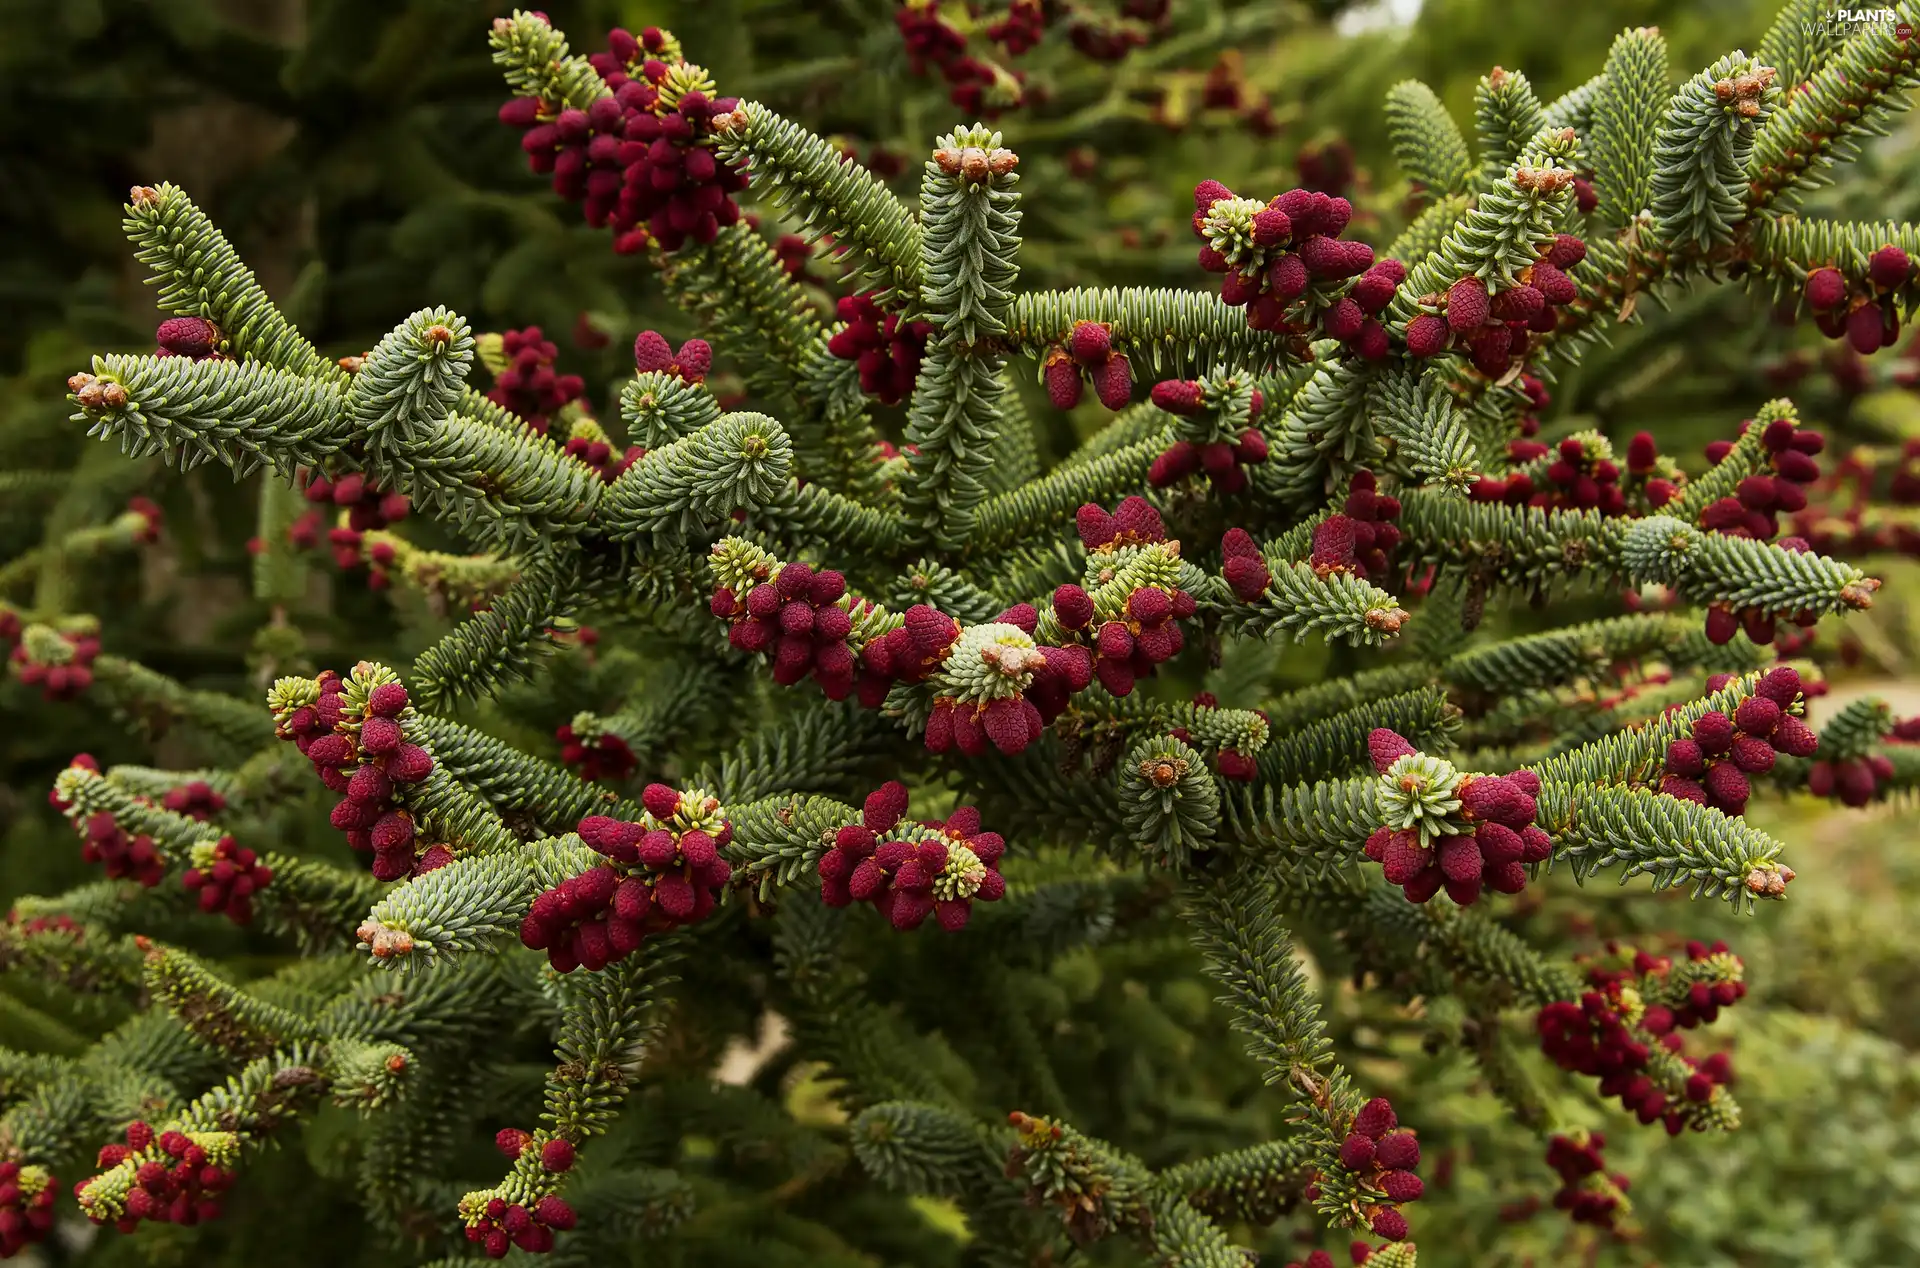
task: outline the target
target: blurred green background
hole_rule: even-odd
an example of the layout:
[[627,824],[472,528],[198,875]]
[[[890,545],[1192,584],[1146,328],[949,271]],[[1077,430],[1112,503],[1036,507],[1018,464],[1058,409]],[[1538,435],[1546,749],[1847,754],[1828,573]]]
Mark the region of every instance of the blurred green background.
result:
[[[330,355],[355,353],[413,309],[446,303],[486,330],[541,324],[599,403],[624,371],[624,345],[643,325],[690,334],[637,259],[622,259],[524,167],[512,133],[493,118],[504,96],[483,35],[505,5],[449,0],[0,0],[0,471],[49,474],[0,489],[0,560],[145,491],[168,506],[169,536],[160,550],[103,562],[83,583],[117,650],[195,684],[248,692],[247,643],[263,617],[246,588],[253,501],[219,472],[180,477],[121,460],[67,422],[63,380],[96,351],[149,349],[156,313],[119,230],[120,204],[134,182],[181,183],[229,236],[296,322]],[[1564,1264],[1811,1268],[1920,1264],[1920,1000],[1910,939],[1920,923],[1920,854],[1906,806],[1839,814],[1809,800],[1756,807],[1754,819],[1795,845],[1793,900],[1745,920],[1685,902],[1561,886],[1530,918],[1544,940],[1675,927],[1694,937],[1726,936],[1747,959],[1753,994],[1717,1026],[1735,1045],[1747,1124],[1736,1137],[1669,1140],[1594,1106],[1588,1119],[1609,1132],[1611,1163],[1633,1177],[1640,1233],[1626,1242],[1571,1230],[1554,1211],[1517,1219],[1523,1199],[1552,1189],[1536,1149],[1455,1066],[1422,1066],[1432,1115],[1479,1146],[1435,1166],[1416,1224],[1422,1263],[1441,1268]],[[1202,283],[1185,225],[1193,183],[1208,176],[1262,196],[1350,161],[1361,236],[1383,246],[1409,213],[1380,118],[1382,94],[1399,78],[1424,78],[1467,126],[1476,80],[1494,65],[1526,70],[1545,101],[1594,75],[1621,27],[1660,25],[1683,75],[1736,45],[1755,46],[1776,6],[1763,0],[1441,0],[1380,6],[1273,3],[1176,6],[1255,31],[1220,62],[1220,32],[1149,48],[1121,67],[1063,66],[1054,100],[999,119],[1027,177],[1025,284]],[[1782,387],[1781,366],[1803,366],[1793,391],[1810,421],[1850,438],[1883,441],[1920,433],[1913,395],[1887,381],[1888,364],[1861,368],[1812,335],[1771,325],[1763,303],[1723,287],[1622,333],[1557,391],[1545,438],[1596,425],[1621,438],[1645,426],[1689,457]],[[546,9],[586,52],[610,26],[668,25],[729,93],[756,96],[869,154],[915,157],[956,115],[935,83],[909,74],[888,0],[551,1]],[[43,803],[52,774],[81,747],[109,761],[152,759],[110,723],[0,685],[0,896],[53,891],[86,878],[67,830]],[[1871,688],[1920,713],[1913,679],[1915,569],[1883,559],[1887,598],[1868,620],[1822,636],[1837,702]],[[308,1263],[355,1253],[338,1211],[291,1202],[219,1231],[222,1261]],[[1907,220],[1920,199],[1911,128],[1881,144],[1808,211]],[[320,579],[314,643],[363,651],[370,633],[407,640],[405,625],[356,583]],[[178,1236],[51,1242],[45,1260],[213,1262]],[[28,992],[0,983],[0,1030],[56,1041]],[[1268,103],[1273,129],[1204,102],[1209,73]],[[1091,405],[1057,420],[1056,453],[1106,417]],[[1305,681],[1322,667],[1307,655],[1280,670]],[[580,323],[612,339],[606,348],[571,337]],[[306,1173],[283,1161],[288,1194]]]

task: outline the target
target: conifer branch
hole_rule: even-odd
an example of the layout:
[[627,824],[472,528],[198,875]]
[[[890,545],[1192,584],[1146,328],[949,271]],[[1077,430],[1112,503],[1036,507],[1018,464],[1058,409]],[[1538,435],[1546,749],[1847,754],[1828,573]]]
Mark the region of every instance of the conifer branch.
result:
[[836,246],[850,252],[859,290],[917,296],[922,284],[921,228],[908,211],[876,178],[825,141],[757,102],[744,102],[735,108],[724,127],[719,125],[721,152],[733,161],[746,163],[754,181],[785,214],[799,221],[812,241],[829,235]]

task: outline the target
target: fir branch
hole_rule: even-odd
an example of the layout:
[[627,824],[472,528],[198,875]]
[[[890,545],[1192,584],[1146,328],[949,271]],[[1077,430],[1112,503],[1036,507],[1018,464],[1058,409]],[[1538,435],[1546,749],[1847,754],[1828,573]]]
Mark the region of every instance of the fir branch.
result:
[[1739,819],[1700,804],[1641,788],[1619,786],[1583,787],[1543,779],[1539,823],[1555,838],[1556,858],[1568,858],[1582,882],[1600,869],[1623,863],[1622,882],[1644,873],[1651,876],[1654,891],[1691,884],[1693,897],[1720,898],[1750,910],[1756,897],[1777,897],[1791,873],[1777,861],[1782,845]]
[[298,1015],[267,1002],[218,978],[210,969],[183,950],[156,947],[146,953],[143,975],[148,992],[202,1044],[233,1059],[251,1061],[298,1039],[312,1037],[311,1026]]
[[620,411],[629,439],[649,449],[658,449],[701,429],[718,420],[722,409],[705,383],[688,383],[677,376],[663,371],[638,373],[621,387]]
[[1397,446],[1397,456],[1415,476],[1463,493],[1479,475],[1479,463],[1464,415],[1455,408],[1451,395],[1442,389],[1425,387],[1419,375],[1409,369],[1397,369],[1378,376],[1371,385],[1369,404],[1376,429]]
[[1447,235],[1472,206],[1473,200],[1465,193],[1441,197],[1421,212],[1393,241],[1384,253],[1385,257],[1399,260],[1410,266],[1423,262],[1438,248]]
[[1475,124],[1481,163],[1474,184],[1481,193],[1502,184],[1525,146],[1547,123],[1546,116],[1525,74],[1496,67],[1475,86]]
[[735,511],[767,506],[787,495],[793,464],[792,443],[780,423],[762,413],[731,413],[681,439],[651,452],[628,468],[607,490],[599,515],[609,532],[632,539],[647,536],[670,541],[709,530],[726,522]]
[[279,607],[295,602],[306,594],[308,583],[308,572],[305,561],[289,539],[289,530],[305,509],[302,497],[289,481],[275,478],[261,480],[255,536],[261,545],[252,560],[252,590],[255,598]]
[[1781,83],[1791,91],[1810,80],[1839,43],[1832,23],[1828,21],[1833,9],[1824,0],[1786,0],[1756,49],[1756,61],[1776,69]]
[[811,792],[852,797],[863,796],[872,786],[869,775],[896,744],[894,735],[872,712],[859,709],[850,701],[836,705],[795,711],[756,731],[715,763],[702,768],[693,782],[716,790],[727,804],[751,802],[783,792]]
[[517,930],[536,892],[536,879],[542,870],[560,879],[584,869],[595,856],[574,835],[535,843],[526,854],[499,852],[462,857],[396,887],[376,905],[356,932],[359,949],[370,954],[378,966],[408,969],[428,960],[486,949]]
[[1474,168],[1464,138],[1434,91],[1419,80],[1404,80],[1390,88],[1386,96],[1385,114],[1394,154],[1403,172],[1428,196],[1435,199],[1465,193]]
[[1373,366],[1347,359],[1324,360],[1286,405],[1278,421],[1268,429],[1273,451],[1271,461],[1256,468],[1253,480],[1255,488],[1299,509],[1320,501],[1339,482],[1338,475],[1361,464],[1372,448],[1371,425],[1364,408]]
[[1284,858],[1322,871],[1340,868],[1357,861],[1366,839],[1381,822],[1376,800],[1380,780],[1375,776],[1335,781],[1323,781],[1231,791],[1223,800],[1226,837],[1236,840],[1241,848],[1268,858],[1275,867]]
[[1564,93],[1545,107],[1543,126],[1556,129],[1571,128],[1585,137],[1592,130],[1596,117],[1601,110],[1609,74],[1605,70]]
[[774,886],[786,886],[813,875],[821,856],[833,845],[835,832],[841,827],[860,822],[860,810],[827,797],[782,795],[729,806],[729,818],[734,834],[726,855],[740,877],[753,882],[760,901],[770,900]]
[[926,603],[968,624],[982,624],[990,621],[1009,605],[933,557],[923,557],[910,564],[894,579],[886,596],[888,604],[901,612],[918,603]]
[[867,170],[844,156],[836,147],[757,102],[743,102],[723,121],[715,121],[721,152],[730,161],[747,163],[754,187],[763,191],[781,212],[798,220],[810,242],[830,236],[836,248],[847,252],[858,281],[855,289],[917,296],[922,285],[921,228],[910,212]]
[[495,19],[489,36],[493,61],[501,67],[508,86],[517,96],[538,98],[554,111],[563,106],[585,111],[599,98],[611,93],[587,59],[570,54],[565,36],[548,22],[544,14],[516,9],[510,18]]
[[136,662],[104,653],[93,660],[94,694],[140,734],[152,738],[166,731],[170,724],[183,723],[212,737],[236,753],[251,753],[273,740],[272,718],[265,710],[248,705],[224,693],[191,689]]
[[610,814],[620,818],[638,818],[638,808],[622,802],[618,794],[578,778],[562,768],[520,752],[506,742],[449,719],[423,714],[418,718],[436,761],[454,778],[486,800],[499,813],[531,814],[543,828],[563,830],[571,828],[579,819],[592,814]]
[[1909,222],[1856,222],[1800,219],[1790,215],[1757,217],[1749,222],[1736,251],[1759,283],[1769,284],[1776,300],[1791,301],[1797,309],[1803,301],[1806,276],[1820,267],[1835,267],[1851,277],[1865,277],[1872,253],[1890,244],[1906,251],[1920,250],[1920,228]]
[[815,542],[842,550],[855,550],[884,557],[900,553],[910,541],[910,525],[897,509],[871,508],[813,482],[789,487],[784,497],[762,509],[754,519],[771,524],[785,541]]
[[179,187],[164,182],[156,187],[135,186],[122,224],[140,262],[156,271],[151,281],[159,285],[158,307],[179,316],[200,317],[214,323],[231,355],[299,378],[341,374],[286,320],[222,234]]
[[510,588],[486,610],[477,613],[419,655],[414,664],[412,693],[420,706],[430,709],[497,690],[502,684],[530,678],[537,658],[551,648],[550,628],[578,583],[578,560],[568,552],[556,552],[532,558]]
[[1257,873],[1231,884],[1218,882],[1188,891],[1186,908],[1209,972],[1228,992],[1221,1000],[1234,1013],[1234,1028],[1245,1035],[1249,1054],[1263,1069],[1266,1083],[1283,1085],[1296,1101],[1305,1128],[1303,1144],[1312,1150],[1317,1169],[1326,1170],[1362,1099],[1335,1058],[1316,997],[1293,954],[1292,937],[1280,921],[1272,899],[1271,882]]
[[673,300],[699,322],[721,356],[741,367],[749,386],[783,404],[798,404],[811,353],[821,337],[821,323],[807,294],[788,276],[765,239],[743,221],[722,229],[710,245],[685,249],[661,260],[661,279]]
[[1270,716],[1289,718],[1294,724],[1271,741],[1258,757],[1259,780],[1268,784],[1287,784],[1344,778],[1369,768],[1368,736],[1377,728],[1391,729],[1423,752],[1445,751],[1458,724],[1459,712],[1438,688],[1427,686],[1361,703],[1343,711],[1311,721],[1302,721],[1297,714],[1284,711]]
[[851,1122],[849,1135],[856,1158],[868,1173],[888,1188],[901,1193],[960,1198],[986,1183],[1003,1183],[1000,1157],[976,1123],[943,1106],[905,1101],[888,1101],[868,1106]]
[[446,418],[458,408],[474,356],[474,341],[465,319],[445,308],[435,308],[415,312],[381,340],[361,362],[347,394],[347,403],[370,454],[377,455],[390,448],[403,452],[424,442],[429,426]]
[[1655,147],[1658,131],[1672,95],[1671,76],[1665,37],[1654,27],[1626,30],[1616,37],[1607,57],[1603,83],[1597,96],[1588,149],[1595,170],[1596,218],[1603,225],[1624,225],[1650,206]]
[[353,429],[343,382],[281,370],[263,362],[108,354],[93,358],[91,386],[114,387],[96,407],[83,405],[71,418],[87,425],[89,437],[118,439],[122,453],[135,457],[158,456],[184,471],[212,459],[244,475],[265,464],[289,479],[297,466],[319,467],[348,443]]
[[1742,190],[1759,123],[1764,121],[1779,90],[1773,83],[1774,72],[1740,51],[1723,57],[1688,81],[1671,99],[1655,141],[1650,188],[1656,235],[1666,244],[1704,249],[1729,242],[1744,210]]
[[1222,627],[1230,632],[1269,638],[1285,632],[1300,642],[1313,633],[1357,645],[1376,646],[1398,633],[1407,616],[1390,594],[1353,573],[1335,571],[1321,577],[1308,563],[1278,561],[1269,556],[1271,578],[1267,589],[1250,603],[1221,600]]
[[1210,849],[1219,824],[1219,792],[1201,754],[1172,735],[1145,738],[1132,748],[1121,763],[1118,786],[1119,812],[1131,839],[1150,857],[1167,860],[1174,868],[1185,870],[1194,851]]
[[567,978],[555,1046],[560,1062],[548,1079],[543,1116],[557,1137],[573,1143],[604,1132],[615,1116],[657,1022],[653,1007],[655,990],[670,983],[661,969],[672,962],[657,951],[650,955],[630,957],[604,971]]
[[1077,465],[1058,468],[1018,489],[988,498],[978,505],[967,546],[977,554],[1005,549],[1046,525],[1067,523],[1078,506],[1090,502],[1107,502],[1144,486],[1153,460],[1166,446],[1167,440],[1157,435]]
[[1346,677],[1333,678],[1268,699],[1260,707],[1270,716],[1297,725],[1325,718],[1362,704],[1427,686],[1432,678],[1432,669],[1422,664],[1396,664],[1367,669]]
[[1637,659],[1672,646],[1693,626],[1691,622],[1669,614],[1628,614],[1502,641],[1463,651],[1448,659],[1440,668],[1440,676],[1449,683],[1488,693],[1506,693],[1566,683],[1583,678],[1599,678],[1618,661]]
[[973,532],[975,506],[987,495],[983,479],[998,431],[1004,362],[990,342],[1008,331],[1017,267],[1019,213],[1014,154],[1000,147],[1000,134],[977,128],[950,133],[925,165],[922,183],[922,287],[914,313],[923,311],[935,328],[909,410],[906,433],[909,455],[904,509],[922,533],[950,549],[968,541]]
[[1113,348],[1129,357],[1137,376],[1144,369],[1159,377],[1202,377],[1239,370],[1258,375],[1279,368],[1279,342],[1246,326],[1245,309],[1227,306],[1212,294],[1186,290],[1142,288],[1077,288],[1057,291],[1026,292],[1013,297],[1007,320],[1009,351],[1035,359],[1068,340],[1076,323],[1092,322],[1110,325]]
[[1217,1221],[1267,1226],[1292,1210],[1300,1201],[1321,1158],[1311,1143],[1298,1139],[1272,1141],[1187,1162],[1160,1172],[1156,1181],[1166,1189],[1183,1194],[1194,1208]]

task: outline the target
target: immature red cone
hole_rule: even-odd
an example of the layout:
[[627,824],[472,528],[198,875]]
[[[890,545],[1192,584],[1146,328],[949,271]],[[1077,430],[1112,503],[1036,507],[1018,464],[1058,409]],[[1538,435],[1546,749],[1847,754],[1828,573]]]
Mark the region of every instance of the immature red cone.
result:
[[1452,332],[1459,334],[1478,329],[1488,320],[1491,305],[1486,286],[1478,277],[1468,276],[1456,281],[1447,291],[1446,322]]
[[1376,728],[1368,735],[1368,748],[1370,760],[1378,774],[1385,775],[1399,758],[1413,754],[1418,751],[1402,736],[1388,728]]
[[1266,590],[1271,581],[1271,572],[1259,547],[1243,528],[1228,529],[1222,540],[1223,574],[1233,592],[1244,602],[1252,602]]
[[1112,352],[1111,329],[1104,323],[1082,321],[1076,323],[1071,332],[1067,349],[1076,360],[1091,367],[1103,364]]
[[1868,275],[1873,284],[1883,289],[1892,290],[1906,286],[1912,275],[1912,264],[1907,254],[1897,246],[1889,244],[1878,249],[1868,259]]
[[1848,287],[1845,277],[1837,269],[1826,267],[1813,270],[1808,274],[1804,289],[1804,294],[1809,306],[1817,310],[1835,309],[1845,303],[1848,296]]
[[1846,318],[1845,327],[1847,340],[1855,352],[1863,356],[1870,355],[1881,347],[1885,341],[1884,334],[1885,320],[1880,309],[1873,305],[1866,305],[1851,312]]
[[1125,408],[1130,403],[1132,391],[1132,378],[1131,367],[1127,357],[1118,353],[1113,353],[1092,372],[1096,393],[1105,407],[1116,412]]
[[1094,606],[1092,600],[1080,586],[1069,583],[1057,587],[1051,599],[1056,618],[1066,629],[1075,630],[1084,628],[1094,616]]
[[1193,219],[1195,233],[1200,234],[1207,213],[1215,202],[1235,197],[1231,190],[1219,181],[1208,179],[1200,182],[1194,189],[1193,196],[1196,210]]
[[1390,1241],[1402,1241],[1407,1237],[1410,1227],[1404,1215],[1396,1209],[1389,1207],[1376,1208],[1370,1217],[1369,1226],[1373,1233]]
[[1075,408],[1081,399],[1083,381],[1081,367],[1065,349],[1055,348],[1048,352],[1042,364],[1043,381],[1050,401],[1058,409],[1069,410]]
[[1309,562],[1316,574],[1323,577],[1333,573],[1353,572],[1358,564],[1355,556],[1356,536],[1356,522],[1342,514],[1336,514],[1323,521],[1314,528]]
[[1190,416],[1199,412],[1204,403],[1201,383],[1189,380],[1165,380],[1155,384],[1150,393],[1150,399],[1155,406],[1169,413],[1181,416]]
[[218,327],[204,318],[195,316],[170,318],[160,323],[155,334],[156,341],[165,354],[200,359],[215,355],[222,337]]
[[1583,240],[1573,235],[1562,233],[1557,236],[1546,257],[1547,262],[1561,270],[1570,269],[1586,258],[1587,248]]
[[1406,276],[1405,266],[1398,260],[1389,258],[1378,261],[1363,274],[1354,285],[1351,296],[1366,313],[1376,315],[1383,311],[1391,301],[1397,288]]
[[1449,324],[1441,318],[1430,314],[1421,313],[1409,323],[1406,338],[1407,349],[1410,355],[1423,358],[1435,355],[1445,349],[1449,335]]

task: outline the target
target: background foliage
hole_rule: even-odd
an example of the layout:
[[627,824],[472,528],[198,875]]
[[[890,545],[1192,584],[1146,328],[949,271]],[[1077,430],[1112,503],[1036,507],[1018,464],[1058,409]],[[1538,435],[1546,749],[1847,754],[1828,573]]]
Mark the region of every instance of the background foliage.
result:
[[[68,426],[62,379],[92,351],[149,349],[156,315],[119,231],[120,203],[135,180],[179,182],[226,232],[286,311],[330,356],[359,352],[408,311],[443,303],[489,329],[541,324],[596,403],[609,401],[636,329],[690,334],[641,263],[617,257],[533,176],[494,115],[502,95],[482,34],[499,6],[462,0],[0,0],[0,150],[9,169],[0,216],[0,478],[0,560],[109,513],[138,491],[166,506],[169,532],[161,549],[86,562],[64,578],[103,619],[109,647],[193,685],[251,693],[259,671],[251,640],[267,616],[247,588],[255,498],[215,468],[183,476],[124,461]],[[1906,938],[1920,907],[1920,860],[1903,807],[1836,819],[1811,801],[1755,806],[1755,818],[1787,817],[1808,861],[1790,903],[1747,920],[1680,899],[1549,886],[1526,919],[1571,946],[1683,925],[1689,937],[1726,936],[1747,959],[1752,995],[1718,1024],[1736,1045],[1747,1124],[1736,1135],[1668,1139],[1587,1110],[1610,1134],[1609,1164],[1633,1177],[1639,1238],[1608,1241],[1524,1206],[1553,1188],[1534,1141],[1514,1131],[1446,1036],[1449,1018],[1365,1011],[1328,947],[1320,980],[1342,1049],[1369,1054],[1359,1070],[1415,1119],[1434,1162],[1417,1232],[1423,1264],[1849,1265],[1920,1262],[1920,1033]],[[1423,78],[1466,120],[1476,79],[1494,64],[1525,69],[1546,101],[1591,76],[1622,26],[1659,24],[1682,67],[1759,36],[1774,5],[1717,0],[1611,0],[1574,6],[1430,0],[1412,26],[1341,33],[1336,4],[1272,6],[1271,26],[1239,44],[1246,92],[1266,94],[1279,128],[1266,138],[1198,99],[1211,59],[1133,64],[1123,102],[1090,66],[1051,103],[1000,120],[1045,196],[1029,201],[1023,266],[1031,286],[1191,281],[1190,188],[1206,176],[1251,189],[1283,188],[1332,143],[1351,147],[1361,238],[1383,245],[1407,219],[1379,105],[1393,81]],[[1920,404],[1894,381],[1897,350],[1864,365],[1806,330],[1773,326],[1761,302],[1725,286],[1632,329],[1556,388],[1543,439],[1597,426],[1619,441],[1656,421],[1665,450],[1690,454],[1800,373],[1795,397],[1809,422],[1859,441],[1920,437]],[[668,25],[722,83],[856,146],[914,156],[953,113],[937,84],[911,76],[886,0],[556,3],[554,23],[580,35],[614,26]],[[1101,1101],[1105,1132],[1152,1163],[1223,1131],[1256,1140],[1272,1125],[1189,953],[1175,944],[1155,963],[1076,951],[1057,962],[1055,1011],[1086,1043],[1075,1095]],[[251,1166],[228,1219],[192,1235],[56,1239],[34,1252],[53,1262],[297,1263],[364,1258],[363,1222],[342,1196],[324,1122],[302,1145]],[[152,756],[114,723],[0,684],[0,888],[6,896],[63,889],[89,875],[43,792],[76,750],[127,762]],[[782,1208],[833,1200],[792,1158],[799,1177],[783,1199],[703,1201],[670,1243],[611,1248],[637,1262],[723,1263],[760,1245],[759,1262],[837,1262],[838,1249],[783,1242]],[[370,594],[355,575],[318,573],[296,615],[320,664],[374,653],[401,662],[446,627],[436,614]],[[1911,568],[1875,559],[1887,601],[1845,641],[1824,633],[1835,700],[1912,671]],[[0,1044],[71,1052],[108,1023],[15,973],[0,981]],[[1808,210],[1870,202],[1885,219],[1920,217],[1920,167],[1910,127],[1879,145]],[[555,725],[595,701],[595,676],[568,659],[541,690],[509,694],[491,723],[542,752]],[[831,1141],[834,1125],[803,1070],[775,1056],[752,1075]],[[770,1163],[742,1157],[715,1119],[688,1113],[678,1150],[726,1176]],[[960,1243],[950,1215],[931,1202],[897,1210],[904,1256]],[[537,1052],[506,1048],[483,1093],[511,1101],[537,1082]],[[1279,653],[1274,683],[1311,682],[1342,654],[1315,644]],[[1056,453],[1105,417],[1086,406],[1054,418]],[[303,850],[345,852],[310,815],[285,822]],[[274,967],[236,930],[222,947],[245,973]],[[1276,1264],[1301,1252],[1283,1222],[1267,1236]]]

